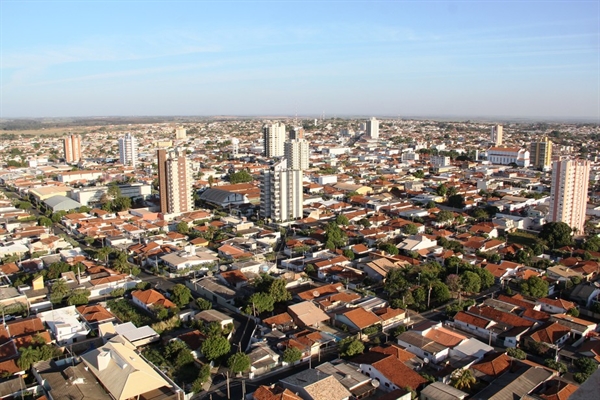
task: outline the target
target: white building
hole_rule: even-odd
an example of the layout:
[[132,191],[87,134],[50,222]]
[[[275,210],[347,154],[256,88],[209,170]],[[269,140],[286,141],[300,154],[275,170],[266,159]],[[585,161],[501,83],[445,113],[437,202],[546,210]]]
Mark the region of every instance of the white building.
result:
[[187,131],[186,129],[182,127],[178,127],[175,132],[176,136],[176,140],[185,140],[187,137]]
[[379,122],[376,118],[372,117],[371,119],[366,122],[366,132],[367,136],[371,139],[378,139],[379,137]]
[[130,165],[136,168],[138,155],[137,148],[138,146],[137,139],[128,132],[126,135],[118,140],[119,152],[119,159],[121,164],[126,165]]
[[160,205],[161,213],[166,214],[175,214],[192,211],[194,206],[192,192],[193,179],[190,160],[185,156],[183,152],[177,151],[167,153],[167,151],[161,149],[157,151],[158,159],[158,170]]
[[555,161],[552,165],[552,178],[549,217],[549,222],[564,222],[579,233],[584,233],[584,228],[588,194],[588,186],[591,162],[586,160],[575,159],[571,160]]
[[75,306],[68,306],[63,308],[42,312],[37,314],[42,321],[47,324],[56,339],[57,344],[61,345],[65,345],[85,339],[90,330],[79,313],[77,311]]
[[530,154],[528,150],[518,148],[498,147],[492,147],[487,151],[488,159],[492,164],[508,165],[514,163],[520,167],[528,167],[530,164]]
[[285,126],[282,122],[278,122],[273,124],[264,126],[263,129],[264,153],[265,157],[280,157],[284,156],[284,145],[286,134],[285,130]]
[[490,136],[490,140],[491,142],[494,146],[498,146],[502,145],[503,141],[503,129],[502,125],[496,125],[491,128]]
[[262,173],[261,194],[261,204],[260,208],[261,216],[265,218],[269,218],[275,221],[286,221],[295,219],[303,216],[303,174],[301,169],[287,169],[287,161],[284,157],[284,159],[270,167],[270,169]]
[[309,146],[308,142],[304,139],[292,139],[285,142],[284,147],[284,155],[287,160],[289,169],[296,169],[305,170],[309,168]]
[[430,163],[431,163],[433,167],[446,167],[451,165],[451,161],[450,157],[446,156],[438,156],[432,155],[430,158]]

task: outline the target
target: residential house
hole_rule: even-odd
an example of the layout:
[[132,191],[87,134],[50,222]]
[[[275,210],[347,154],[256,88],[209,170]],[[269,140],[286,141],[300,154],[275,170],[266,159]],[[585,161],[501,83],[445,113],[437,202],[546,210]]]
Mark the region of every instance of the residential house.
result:
[[425,387],[421,392],[419,398],[421,400],[463,400],[470,395],[462,391],[442,382],[436,381]]
[[281,385],[295,393],[297,393],[305,400],[346,400],[350,398],[351,394],[337,379],[330,375],[314,369],[309,369],[279,380]]
[[304,399],[288,389],[280,387],[275,385],[267,386],[261,385],[251,396],[251,400],[304,400]]
[[598,300],[600,293],[600,289],[593,284],[587,283],[581,283],[574,287],[570,295],[571,300],[579,305],[584,307],[589,308],[593,302]]
[[329,316],[311,302],[307,301],[288,306],[288,312],[298,326],[307,327],[313,327],[318,328],[321,323],[329,320]]
[[571,336],[571,331],[569,327],[563,325],[557,321],[552,322],[548,322],[535,331],[523,337],[523,345],[527,347],[534,344],[543,344],[549,347],[557,350],[565,345],[567,341]]
[[75,306],[69,306],[65,307],[43,312],[37,314],[40,319],[46,324],[47,324],[56,340],[59,345],[67,345],[78,341],[85,340],[90,330],[90,329],[85,320],[77,311]]
[[364,329],[381,323],[381,319],[375,314],[360,307],[356,307],[344,312],[335,314],[336,323],[341,326],[346,325],[351,331],[356,332],[362,331]]
[[212,309],[208,310],[204,310],[197,313],[194,317],[195,320],[200,321],[207,323],[215,322],[219,324],[223,330],[229,325],[233,326],[233,318],[219,311]]
[[154,312],[155,307],[176,308],[176,305],[157,291],[153,289],[149,289],[145,290],[137,290],[132,293],[132,299],[134,304],[141,308],[146,310],[150,312]]

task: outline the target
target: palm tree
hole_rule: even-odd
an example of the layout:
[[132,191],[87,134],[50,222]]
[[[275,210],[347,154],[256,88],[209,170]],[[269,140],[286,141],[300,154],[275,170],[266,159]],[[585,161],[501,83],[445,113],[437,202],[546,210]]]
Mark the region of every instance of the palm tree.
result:
[[98,250],[97,255],[99,258],[104,259],[106,264],[108,264],[108,256],[112,253],[112,249],[109,247],[102,247],[102,248]]
[[462,388],[470,389],[473,384],[476,383],[476,379],[472,374],[471,370],[467,369],[463,369],[461,370],[455,371],[451,380],[454,387],[460,390],[464,389]]

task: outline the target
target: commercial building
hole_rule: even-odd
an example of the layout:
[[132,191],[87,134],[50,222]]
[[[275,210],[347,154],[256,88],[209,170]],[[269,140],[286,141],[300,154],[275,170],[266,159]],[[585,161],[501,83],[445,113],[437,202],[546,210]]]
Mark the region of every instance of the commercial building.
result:
[[309,165],[309,146],[308,142],[304,139],[292,139],[285,142],[284,147],[284,155],[287,160],[288,165],[288,169],[297,169],[304,170],[308,169]]
[[287,164],[287,160],[284,158],[262,173],[260,213],[262,217],[271,219],[274,221],[287,221],[302,217],[303,209],[303,174],[301,169],[288,169]]
[[263,128],[264,154],[267,157],[280,157],[284,156],[284,144],[286,136],[285,128],[285,124],[278,122],[277,123],[266,125]]
[[522,149],[518,148],[498,147],[491,147],[487,152],[488,160],[493,164],[509,165],[513,163],[520,167],[528,167],[530,164],[530,155],[529,151]]
[[63,141],[64,153],[65,161],[68,163],[77,163],[81,158],[81,135],[71,135],[66,137]]
[[503,142],[503,129],[502,125],[496,125],[491,128],[490,140],[493,146],[501,146]]
[[126,165],[130,165],[136,168],[138,155],[137,150],[138,144],[136,138],[129,133],[126,134],[126,135],[118,140],[119,152],[119,159],[121,164]]
[[159,191],[161,213],[166,214],[174,214],[192,211],[193,207],[192,188],[193,180],[190,161],[186,157],[184,153],[177,150],[168,152],[165,150],[161,149],[157,150],[158,162],[158,169]]
[[369,139],[378,139],[379,137],[379,122],[376,118],[372,117],[371,119],[366,122],[366,133]]
[[536,167],[536,168],[547,169],[551,166],[552,153],[552,149],[553,143],[547,138],[549,137],[545,137],[540,141],[532,142],[530,146],[530,156],[532,165]]
[[588,194],[588,185],[591,165],[590,161],[578,159],[568,160],[557,161],[552,164],[552,178],[549,217],[549,222],[563,222],[569,225],[575,232],[580,234],[584,232],[584,227]]

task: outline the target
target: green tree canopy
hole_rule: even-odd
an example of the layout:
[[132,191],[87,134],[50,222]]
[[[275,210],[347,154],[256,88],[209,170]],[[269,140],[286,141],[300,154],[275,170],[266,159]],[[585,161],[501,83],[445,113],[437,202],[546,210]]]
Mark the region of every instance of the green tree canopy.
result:
[[204,310],[208,310],[212,308],[212,304],[210,301],[203,298],[199,298],[195,300],[198,307],[201,311]]
[[437,222],[446,222],[451,221],[454,219],[454,215],[451,211],[443,210],[437,214],[436,219]]
[[282,357],[283,361],[289,364],[293,363],[300,360],[302,356],[302,353],[298,348],[291,346],[285,349]]
[[182,284],[175,284],[171,290],[171,300],[180,308],[186,307],[192,298],[191,292],[189,288]]
[[176,226],[176,231],[181,234],[183,235],[187,235],[189,233],[190,229],[188,223],[185,221],[180,221]]
[[408,282],[404,276],[400,268],[394,268],[389,270],[386,276],[384,287],[385,291],[389,293],[391,297],[401,295],[408,290],[409,286]]
[[364,353],[364,344],[356,338],[350,336],[343,339],[339,342],[340,355],[343,357],[351,357],[360,354]]
[[335,221],[331,221],[326,225],[325,232],[325,247],[331,250],[345,246],[347,241],[347,235],[339,226]]
[[379,245],[379,249],[384,251],[392,255],[396,255],[399,254],[399,249],[392,243],[390,243],[386,242]]
[[418,229],[416,225],[412,223],[408,223],[410,224],[405,225],[402,230],[407,235],[415,235],[418,233]]
[[228,368],[234,373],[239,373],[244,372],[250,369],[251,361],[249,356],[243,353],[239,352],[229,357],[227,364]]
[[85,289],[75,289],[75,290],[71,292],[66,302],[70,305],[74,305],[76,306],[88,304],[89,301],[90,291],[89,291]]
[[247,171],[246,170],[242,170],[231,174],[229,176],[229,181],[233,184],[251,182],[253,179],[252,175]]
[[348,219],[345,215],[341,214],[338,214],[335,221],[338,225],[342,225],[346,226],[349,224],[349,220]]
[[463,196],[459,194],[455,194],[448,197],[447,203],[449,207],[457,208],[462,210],[465,206],[465,200]]
[[461,283],[464,291],[471,293],[479,293],[481,290],[481,279],[478,274],[470,271],[465,271],[461,277]]
[[548,282],[541,278],[536,276],[533,276],[528,279],[521,281],[520,285],[520,289],[523,294],[533,297],[538,298],[544,297],[548,295],[548,290],[549,286]]
[[562,222],[551,222],[544,225],[543,226],[539,235],[539,237],[545,241],[549,248],[553,249],[557,249],[561,247],[566,246],[572,245],[572,229],[566,223]]
[[221,336],[213,336],[206,339],[201,346],[201,352],[209,361],[213,361],[230,352],[230,343],[225,337]]
[[251,295],[249,299],[248,304],[245,311],[249,314],[255,315],[259,314],[263,312],[268,312],[273,311],[274,307],[274,299],[270,294],[258,292]]

